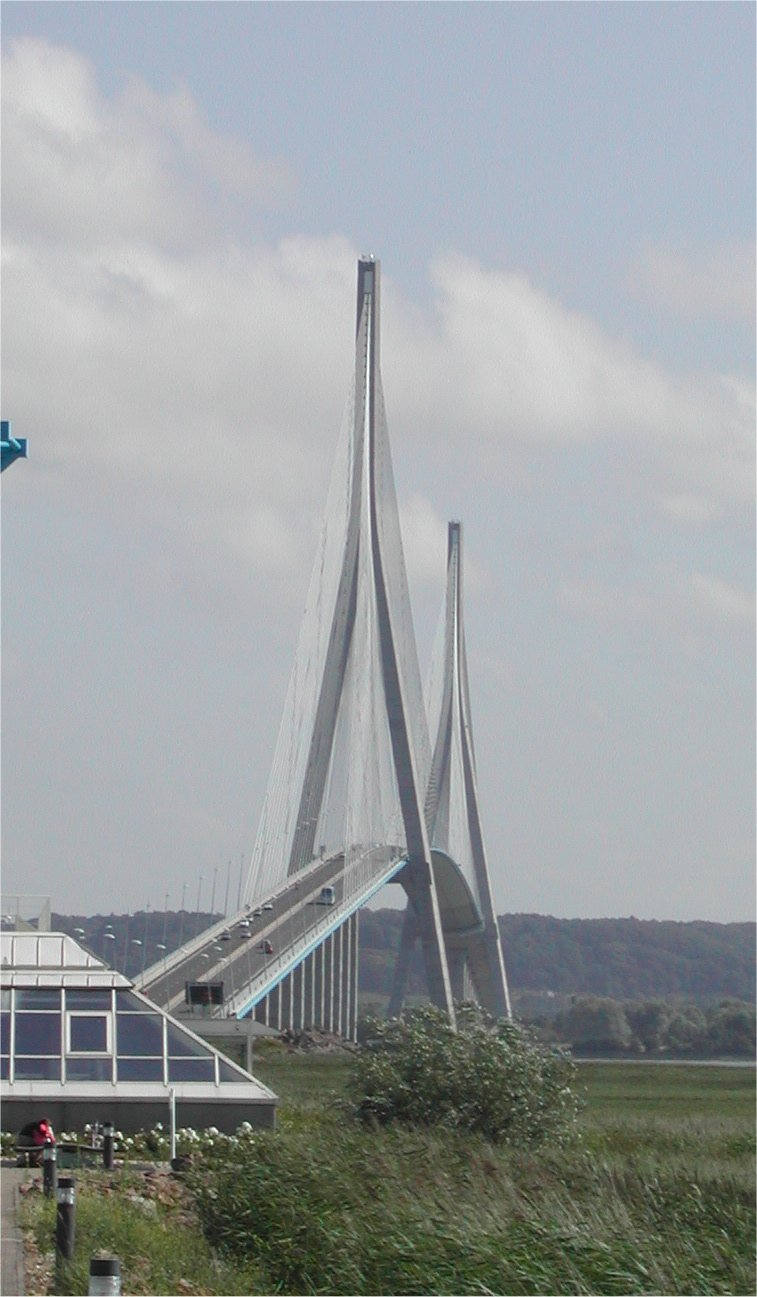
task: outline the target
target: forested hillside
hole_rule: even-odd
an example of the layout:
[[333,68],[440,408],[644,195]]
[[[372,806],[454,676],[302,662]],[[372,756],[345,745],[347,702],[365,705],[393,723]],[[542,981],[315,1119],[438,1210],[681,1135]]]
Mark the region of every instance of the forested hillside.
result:
[[[726,998],[755,1002],[755,923],[682,923],[633,919],[560,919],[533,914],[510,914],[499,917],[510,991],[542,1001],[550,992],[558,1001],[566,996],[587,995],[617,999],[677,998],[703,1002]],[[132,915],[53,916],[54,927],[72,933],[77,927],[92,950],[132,976],[161,956],[163,946],[171,950],[204,929],[213,920],[211,914],[149,912]],[[400,910],[365,910],[360,913],[360,981],[362,993],[388,995],[402,921]],[[419,949],[412,964],[409,993],[424,994],[425,980]]]
[[719,924],[701,921],[687,923],[626,918],[616,919],[557,919],[532,913],[500,916],[500,926],[509,979],[513,987],[634,999],[650,996],[679,996],[689,998],[733,997],[747,1001],[755,1000],[755,923]]
[[[509,983],[512,991],[552,992],[558,995],[588,994],[619,999],[643,999],[649,997],[677,997],[703,1001],[726,996],[753,1003],[755,996],[755,923],[672,922],[634,919],[560,919],[534,914],[506,914],[499,919]],[[387,993],[402,920],[397,910],[364,910],[361,915],[361,984],[364,990]],[[410,989],[420,994],[425,988],[420,954],[416,952]]]

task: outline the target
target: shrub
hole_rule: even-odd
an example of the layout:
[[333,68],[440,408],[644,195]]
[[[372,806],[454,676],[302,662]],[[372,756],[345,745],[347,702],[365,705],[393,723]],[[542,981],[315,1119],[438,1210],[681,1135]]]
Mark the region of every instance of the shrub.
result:
[[479,1132],[493,1142],[520,1144],[562,1139],[572,1128],[579,1108],[573,1088],[576,1067],[561,1051],[543,1049],[523,1028],[505,1020],[493,1024],[475,1005],[461,1005],[455,1031],[442,1011],[430,1005],[408,1011],[402,1018],[369,1023],[366,1046],[357,1054],[350,1089],[353,1108],[364,1121],[381,1124],[395,1121],[418,1126],[440,1125]]

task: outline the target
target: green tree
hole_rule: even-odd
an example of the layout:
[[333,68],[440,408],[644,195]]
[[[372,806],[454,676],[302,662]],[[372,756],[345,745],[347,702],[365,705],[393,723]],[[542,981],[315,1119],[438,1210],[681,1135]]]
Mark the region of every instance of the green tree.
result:
[[666,1042],[669,1026],[674,1014],[674,1009],[670,1004],[660,1000],[625,1003],[626,1017],[634,1038],[634,1043],[647,1053],[655,1053],[662,1049]]
[[708,1053],[714,1056],[755,1057],[755,1012],[753,1006],[736,1002],[726,1002],[721,1004],[708,1021],[705,1039],[705,1048]]
[[707,1026],[705,1017],[701,1010],[694,1004],[675,1005],[666,1029],[664,1044],[665,1048],[675,1054],[692,1055],[699,1055],[703,1052]]
[[494,1024],[473,1005],[461,1005],[458,1011],[458,1030],[452,1029],[444,1013],[431,1005],[408,1011],[402,1018],[368,1023],[367,1043],[356,1057],[351,1088],[355,1111],[364,1120],[383,1124],[395,1121],[418,1126],[444,1125],[479,1132],[494,1142],[529,1143],[562,1138],[572,1126],[578,1107],[573,1089],[574,1066],[561,1052],[542,1049],[521,1027],[504,1020]]
[[574,997],[561,1022],[563,1036],[577,1052],[596,1055],[603,1054],[613,1055],[626,1052],[632,1043],[632,1032],[622,1003],[611,999],[591,996]]

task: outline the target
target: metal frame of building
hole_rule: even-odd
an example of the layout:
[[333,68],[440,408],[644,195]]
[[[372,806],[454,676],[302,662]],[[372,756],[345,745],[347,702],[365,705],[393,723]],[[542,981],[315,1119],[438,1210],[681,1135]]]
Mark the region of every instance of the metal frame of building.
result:
[[131,981],[105,964],[71,937],[63,933],[2,932],[2,1012],[0,1016],[0,1086],[4,1123],[14,1129],[46,1114],[58,1129],[80,1128],[87,1122],[111,1120],[123,1131],[142,1129],[166,1117],[173,1104],[179,1125],[211,1125],[232,1133],[246,1120],[253,1126],[271,1126],[275,1119],[276,1096],[199,1035],[188,1021],[179,1022],[134,987]]

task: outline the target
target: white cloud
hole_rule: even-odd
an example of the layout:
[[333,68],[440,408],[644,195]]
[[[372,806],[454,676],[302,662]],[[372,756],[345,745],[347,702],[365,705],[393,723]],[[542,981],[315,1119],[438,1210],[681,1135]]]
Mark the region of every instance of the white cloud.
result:
[[447,538],[447,525],[440,517],[429,500],[422,495],[414,494],[401,503],[401,526],[409,578],[443,586],[445,578],[445,562]]
[[216,184],[216,199],[239,194],[264,206],[293,182],[284,163],[254,159],[244,142],[217,135],[207,126],[186,89],[161,96],[133,77],[119,96],[108,102],[100,95],[90,63],[72,50],[29,38],[12,42],[3,62],[4,223],[6,230],[23,230],[26,237],[79,251],[127,249],[133,256],[135,243],[171,252],[212,243],[215,231],[205,203],[208,187]]
[[753,593],[721,578],[698,572],[683,575],[658,568],[643,582],[620,584],[594,578],[563,580],[558,586],[556,596],[559,606],[573,616],[590,620],[606,627],[651,624],[655,629],[678,630],[685,641],[689,641],[691,634],[723,629],[729,631],[754,625],[755,599]]
[[636,588],[623,588],[595,579],[564,580],[557,590],[557,601],[564,610],[577,617],[585,617],[604,625],[647,622],[651,614],[652,606],[649,592]]
[[662,493],[660,497],[660,505],[663,512],[675,520],[697,524],[710,522],[716,516],[716,509],[712,501],[695,495],[680,494],[668,495]]
[[755,243],[742,241],[722,244],[707,248],[685,246],[648,248],[629,274],[629,287],[635,296],[685,318],[743,322],[752,327],[755,319]]
[[[439,326],[427,326],[418,346],[418,317],[412,312],[406,322],[392,320],[392,331],[402,333],[394,368],[405,398],[430,407],[441,426],[456,429],[461,436],[474,430],[492,445],[505,437],[560,443],[586,443],[607,436],[695,443],[741,417],[742,398],[719,382],[684,382],[634,354],[626,345],[607,336],[590,319],[568,309],[520,274],[488,271],[469,258],[447,255],[432,262],[432,273],[437,290]],[[419,375],[419,354],[425,366]]]
[[[171,533],[194,576],[203,561],[215,575],[238,563],[276,580],[307,563],[350,376],[356,250],[347,239],[292,237],[271,245],[228,238],[209,199],[240,190],[267,203],[281,181],[282,166],[258,162],[241,143],[213,133],[186,89],[162,96],[134,80],[111,101],[101,96],[88,61],[71,51],[27,39],[12,43],[4,61],[4,217],[5,397],[19,432],[35,442],[29,468],[58,499],[83,500],[130,528],[134,515]],[[411,572],[424,578],[443,565],[446,530],[430,500],[437,464],[466,481],[466,495],[501,481],[516,455],[543,457],[570,447],[610,446],[622,489],[653,501],[672,522],[689,524],[735,508],[751,498],[754,393],[743,379],[685,381],[668,375],[518,274],[488,270],[470,259],[447,253],[432,262],[437,308],[424,315],[386,276],[383,365],[392,423],[424,453],[424,486],[405,506],[406,556]],[[479,576],[467,565],[469,586]]]
[[735,625],[753,626],[755,619],[755,598],[753,593],[739,588],[717,577],[701,573],[693,573],[690,580],[690,597],[693,610],[698,614],[706,618]]

